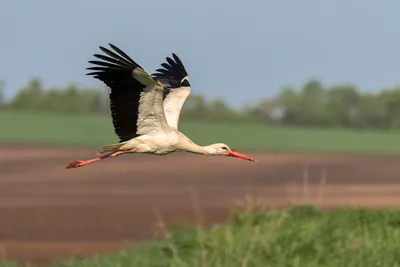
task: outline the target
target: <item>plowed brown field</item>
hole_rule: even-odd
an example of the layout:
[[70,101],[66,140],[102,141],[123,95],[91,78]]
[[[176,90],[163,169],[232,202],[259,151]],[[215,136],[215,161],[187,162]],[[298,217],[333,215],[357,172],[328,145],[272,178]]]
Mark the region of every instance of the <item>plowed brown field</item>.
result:
[[369,156],[285,154],[251,154],[259,160],[255,163],[224,157],[208,157],[186,154],[169,155],[164,157],[145,155],[125,155],[89,165],[83,168],[65,170],[65,166],[72,160],[91,158],[95,151],[88,149],[66,149],[46,147],[2,145],[0,151],[0,259],[18,260],[22,262],[43,263],[75,256],[81,256],[112,251],[131,243],[139,242],[153,237],[158,213],[168,225],[173,219],[183,219],[193,222],[203,216],[210,223],[223,221],[227,216],[229,210],[244,201],[246,195],[254,198],[263,197],[263,203],[271,207],[294,203],[310,202],[326,207],[349,205],[377,207],[400,205],[400,157]]

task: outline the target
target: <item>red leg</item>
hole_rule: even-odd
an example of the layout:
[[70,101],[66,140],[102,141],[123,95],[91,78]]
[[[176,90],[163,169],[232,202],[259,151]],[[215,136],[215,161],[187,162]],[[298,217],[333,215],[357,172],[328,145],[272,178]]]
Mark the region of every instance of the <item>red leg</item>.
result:
[[69,163],[69,165],[65,168],[67,169],[72,168],[76,168],[81,167],[86,165],[100,160],[109,158],[110,157],[114,157],[122,154],[129,153],[132,151],[130,150],[125,150],[121,151],[118,151],[110,153],[100,157],[98,157],[83,161],[84,160],[79,160]]

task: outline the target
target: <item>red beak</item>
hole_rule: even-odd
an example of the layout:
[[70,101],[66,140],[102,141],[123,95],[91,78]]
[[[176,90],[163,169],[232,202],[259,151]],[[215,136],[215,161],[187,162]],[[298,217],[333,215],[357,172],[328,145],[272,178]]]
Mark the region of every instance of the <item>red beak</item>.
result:
[[229,154],[227,156],[235,157],[246,160],[251,161],[252,161],[256,162],[257,160],[250,157],[246,155],[240,153],[234,150],[231,150]]

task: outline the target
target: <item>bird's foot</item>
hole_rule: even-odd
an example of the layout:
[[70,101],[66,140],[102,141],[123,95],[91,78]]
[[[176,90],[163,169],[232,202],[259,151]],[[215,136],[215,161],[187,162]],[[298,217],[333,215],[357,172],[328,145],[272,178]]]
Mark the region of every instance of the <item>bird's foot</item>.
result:
[[76,160],[76,161],[69,163],[69,164],[66,168],[66,169],[73,168],[78,168],[83,166],[87,164],[85,161],[81,160]]
[[67,168],[65,169],[74,168],[78,168],[94,162],[111,157],[117,156],[122,154],[129,153],[132,151],[130,150],[125,150],[123,151],[119,151],[113,152],[109,154],[103,155],[105,156],[98,157],[83,161],[84,160],[77,160],[73,162],[69,163],[69,165],[65,167]]

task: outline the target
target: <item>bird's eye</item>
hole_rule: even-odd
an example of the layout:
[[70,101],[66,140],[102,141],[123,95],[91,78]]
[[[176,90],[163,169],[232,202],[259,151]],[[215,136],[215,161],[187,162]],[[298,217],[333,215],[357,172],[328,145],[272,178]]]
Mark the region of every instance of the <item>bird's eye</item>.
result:
[[188,80],[186,78],[181,84],[181,86],[189,87],[190,85]]
[[223,148],[221,149],[228,150],[227,147],[223,146],[225,147],[221,147]]

